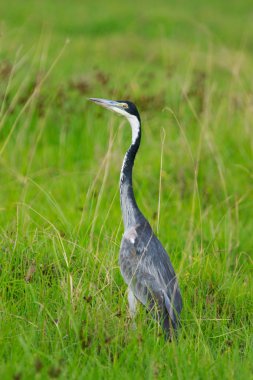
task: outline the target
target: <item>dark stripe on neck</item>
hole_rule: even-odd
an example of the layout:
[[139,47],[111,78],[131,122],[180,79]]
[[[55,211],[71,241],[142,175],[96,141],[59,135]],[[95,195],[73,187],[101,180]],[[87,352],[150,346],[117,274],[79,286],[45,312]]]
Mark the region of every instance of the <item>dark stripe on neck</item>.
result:
[[134,162],[137,153],[140,145],[141,137],[141,126],[138,135],[135,141],[130,147],[126,153],[124,158],[123,165],[121,170],[120,185],[120,194],[121,206],[123,217],[125,229],[127,229],[137,223],[141,222],[144,218],[137,205],[134,194],[132,182],[132,174]]
[[136,155],[138,151],[140,145],[141,137],[141,130],[139,130],[139,133],[135,142],[130,147],[126,153],[124,158],[123,165],[121,171],[121,183],[127,183],[132,186],[132,172]]

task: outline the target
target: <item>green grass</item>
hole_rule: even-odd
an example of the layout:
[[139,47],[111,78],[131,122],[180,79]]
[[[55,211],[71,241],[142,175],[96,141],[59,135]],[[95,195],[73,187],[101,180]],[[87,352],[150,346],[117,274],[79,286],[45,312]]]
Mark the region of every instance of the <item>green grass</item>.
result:
[[[253,379],[252,330],[253,171],[253,106],[252,1],[219,1],[209,2],[180,0],[176,5],[166,1],[146,2],[146,6],[134,2],[68,1],[19,2],[11,0],[0,5],[0,252],[0,379],[44,379],[48,378],[89,379]],[[123,230],[119,202],[119,172],[124,153],[130,142],[130,128],[124,120],[87,102],[89,96],[117,99],[130,99],[138,105],[143,121],[143,139],[134,170],[134,185],[137,201],[168,251],[179,278],[184,304],[181,329],[177,343],[166,343],[158,327],[140,306],[136,321],[137,329],[133,330],[128,315],[125,285],[118,267],[119,246]]]

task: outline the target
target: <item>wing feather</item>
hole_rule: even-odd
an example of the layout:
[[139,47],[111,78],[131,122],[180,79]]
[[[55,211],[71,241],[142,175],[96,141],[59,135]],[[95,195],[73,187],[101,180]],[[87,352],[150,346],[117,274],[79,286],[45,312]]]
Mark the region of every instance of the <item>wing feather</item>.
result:
[[149,224],[145,222],[145,225],[137,225],[128,230],[124,235],[122,240],[120,254],[120,266],[122,274],[126,282],[129,286],[138,300],[149,308],[157,306],[159,318],[163,320],[163,328],[168,331],[172,325],[175,330],[179,321],[179,317],[182,307],[182,300],[176,276],[168,255],[164,249],[160,242],[154,234]]

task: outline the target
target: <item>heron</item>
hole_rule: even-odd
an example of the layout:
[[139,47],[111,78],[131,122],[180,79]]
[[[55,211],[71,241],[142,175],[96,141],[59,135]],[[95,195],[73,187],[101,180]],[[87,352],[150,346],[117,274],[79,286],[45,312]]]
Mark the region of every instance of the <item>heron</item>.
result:
[[132,132],[132,139],[131,144],[124,157],[120,175],[120,201],[124,225],[124,232],[120,246],[119,263],[121,273],[128,287],[128,299],[130,316],[134,318],[138,301],[146,307],[162,327],[166,338],[170,340],[177,335],[177,331],[180,324],[180,315],[182,308],[182,299],[177,278],[168,254],[153,231],[148,221],[138,207],[133,190],[132,176],[134,163],[136,155],[140,146],[141,138],[141,119],[139,113],[135,104],[129,101],[117,101],[98,98],[90,98],[91,101],[105,108],[121,115],[125,116],[130,124]]

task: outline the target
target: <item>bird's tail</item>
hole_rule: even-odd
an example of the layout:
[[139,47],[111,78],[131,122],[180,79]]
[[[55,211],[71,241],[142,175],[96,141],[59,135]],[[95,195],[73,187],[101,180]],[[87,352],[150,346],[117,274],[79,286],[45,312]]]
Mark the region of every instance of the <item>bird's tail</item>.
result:
[[173,337],[177,338],[177,328],[179,323],[179,319],[175,311],[172,303],[165,291],[163,291],[164,300],[165,310],[163,318],[162,325],[165,335],[166,339],[172,340],[174,338]]

